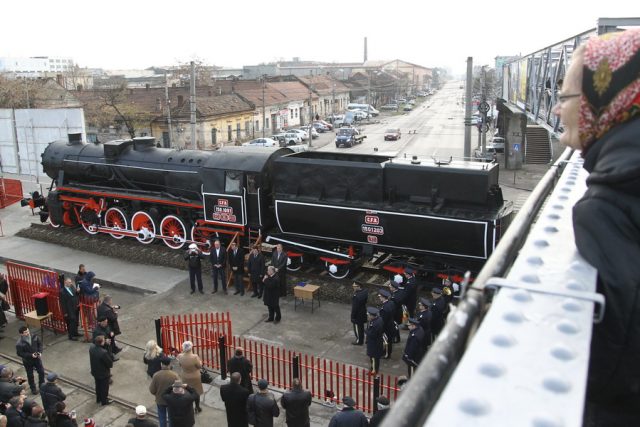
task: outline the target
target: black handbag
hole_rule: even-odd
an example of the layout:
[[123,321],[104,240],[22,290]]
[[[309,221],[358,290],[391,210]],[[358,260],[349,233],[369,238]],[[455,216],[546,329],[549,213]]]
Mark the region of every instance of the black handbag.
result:
[[213,378],[205,368],[201,368],[201,382],[204,383],[209,384],[213,382]]

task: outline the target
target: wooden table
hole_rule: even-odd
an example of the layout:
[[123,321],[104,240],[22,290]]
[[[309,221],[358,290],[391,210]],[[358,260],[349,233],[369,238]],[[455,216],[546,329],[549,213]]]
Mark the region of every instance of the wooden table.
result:
[[30,328],[39,328],[41,336],[41,341],[44,347],[44,329],[42,323],[53,316],[52,312],[42,316],[37,315],[36,310],[29,312],[24,315],[26,324]]
[[314,306],[314,300],[318,300],[318,307],[320,307],[320,303],[319,292],[320,286],[314,285],[307,285],[303,286],[294,286],[294,312],[297,308],[297,301],[299,298],[304,306],[304,300],[311,300],[311,308],[313,314]]

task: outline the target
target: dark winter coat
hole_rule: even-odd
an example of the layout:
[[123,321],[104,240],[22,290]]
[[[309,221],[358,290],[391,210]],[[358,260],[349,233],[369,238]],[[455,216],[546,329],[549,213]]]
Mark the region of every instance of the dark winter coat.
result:
[[273,418],[278,417],[280,412],[279,408],[272,393],[269,392],[265,393],[257,393],[250,396],[247,401],[247,413],[253,413],[255,416],[255,427],[273,427]]
[[384,330],[390,340],[395,335],[396,327],[394,320],[394,316],[396,308],[395,304],[392,300],[388,300],[382,304],[379,315],[382,319],[384,324]]
[[431,345],[432,341],[431,322],[432,324],[432,315],[431,311],[427,309],[418,313],[417,318],[420,323],[420,325],[424,332],[424,340],[423,342],[425,349]]
[[110,370],[113,365],[113,360],[107,351],[107,350],[102,347],[95,344],[91,344],[89,352],[90,356],[90,361],[91,373],[94,378],[101,379],[109,378],[110,374]]
[[242,385],[231,382],[231,383],[222,385],[220,388],[220,392],[221,398],[225,404],[228,427],[248,427],[247,414],[247,409],[246,402],[251,393],[244,387]]
[[184,394],[179,394],[173,393],[172,388],[168,388],[162,396],[162,397],[167,403],[169,420],[174,427],[191,427],[195,424],[194,411],[194,402],[198,400],[199,397],[196,391],[190,386],[186,386]]
[[[244,272],[244,252],[241,248],[237,248],[235,255],[233,250],[229,251],[228,256],[229,267],[235,272]],[[237,270],[233,270],[233,266],[237,268]]]
[[161,360],[165,357],[164,354],[160,353],[159,355],[154,358],[149,360],[143,355],[143,361],[147,366],[147,373],[149,377],[153,377],[153,375],[157,372],[161,370]]
[[588,386],[588,398],[605,403],[613,402],[640,390],[640,364],[637,359],[640,352],[640,181],[640,117],[629,122],[615,128],[591,146],[585,157],[584,168],[591,173],[587,180],[588,189],[582,198],[574,205],[573,218],[576,245],[581,255],[598,270],[597,292],[604,295],[607,300],[603,322],[594,325],[591,346]]
[[149,419],[144,419],[132,418],[128,420],[128,423],[134,426],[135,427],[158,427],[158,423],[155,422]]
[[286,422],[288,427],[309,427],[310,425],[309,409],[312,399],[311,394],[309,391],[301,389],[293,389],[284,393],[281,399],[281,406],[286,412]]
[[373,320],[369,322],[368,327],[365,332],[366,338],[366,346],[367,350],[366,352],[368,357],[379,358],[383,356],[384,352],[383,336],[384,330],[384,325],[382,317],[378,317]]
[[261,278],[265,273],[265,261],[263,253],[257,252],[259,253],[255,256],[251,253],[248,258],[247,265],[248,271],[252,278]]
[[23,388],[23,387],[8,379],[0,378],[0,402],[8,402],[12,397],[19,396]]
[[284,250],[279,254],[277,250],[272,253],[272,261],[271,265],[276,268],[278,275],[286,274],[287,256],[286,252]]
[[97,308],[97,318],[103,317],[103,316],[107,318],[109,326],[115,335],[120,335],[121,332],[118,321],[118,315],[113,307],[103,301]]
[[275,307],[279,306],[279,300],[280,296],[279,289],[279,279],[277,273],[275,276],[267,277],[264,281],[264,285],[263,298],[264,304],[268,306]]
[[24,421],[24,427],[47,427],[48,423],[46,419],[39,418],[31,416],[28,416]]
[[193,251],[189,250],[185,253],[184,258],[186,260],[188,260],[188,264],[189,268],[196,269],[201,269],[201,262],[204,258],[204,254],[201,253],[203,252],[197,251]]
[[41,386],[40,390],[40,394],[42,401],[42,405],[46,413],[50,413],[51,411],[55,410],[55,404],[62,401],[66,400],[66,394],[61,390],[59,386],[52,382],[46,382]]
[[7,422],[7,427],[24,427],[24,422],[26,418],[23,412],[20,412],[13,407],[9,407],[6,412]]
[[369,427],[377,427],[381,425],[384,418],[387,414],[389,412],[389,408],[384,408],[386,409],[380,409],[378,410],[374,413],[369,421]]
[[241,374],[241,386],[248,390],[251,393],[253,393],[253,388],[251,380],[251,376],[253,367],[251,362],[243,356],[235,356],[228,360],[228,372],[231,373],[237,372]]
[[54,426],[57,427],[76,427],[77,425],[77,421],[71,418],[68,414],[64,413],[56,413],[53,419],[54,419]]
[[443,328],[446,320],[445,315],[446,301],[441,297],[432,302],[429,309],[432,313],[431,330],[433,335],[438,335]]
[[93,287],[92,279],[95,277],[95,273],[90,271],[85,274],[80,283],[80,290],[81,294],[89,298],[98,299],[99,297],[99,290]]
[[79,297],[75,289],[76,288],[69,288],[65,286],[60,290],[59,297],[60,306],[63,313],[68,319],[75,320],[78,314],[79,301]]
[[407,298],[407,291],[403,288],[399,288],[395,291],[394,291],[391,297],[391,301],[393,301],[395,306],[394,309],[394,313],[393,317],[394,321],[398,324],[402,323],[403,314],[403,310],[402,306],[404,305]]
[[366,309],[368,298],[368,291],[365,289],[361,289],[354,293],[352,297],[351,320],[352,323],[366,323],[367,318]]
[[40,339],[37,335],[31,335],[31,343],[29,343],[21,337],[16,343],[16,351],[18,356],[22,358],[23,363],[25,366],[32,365],[36,362],[37,359],[33,358],[33,353],[42,353],[42,345]]
[[368,421],[365,415],[359,410],[349,407],[344,407],[343,410],[335,414],[332,418],[329,424],[329,427],[368,427]]
[[209,254],[211,265],[212,263],[212,267],[217,264],[221,264],[221,268],[224,268],[226,263],[226,259],[227,254],[226,249],[225,247],[221,245],[219,251],[219,255],[216,255],[216,248],[214,247],[213,246],[210,250],[210,256]]
[[421,360],[424,354],[424,332],[420,326],[418,326],[409,333],[402,358],[409,366],[417,367]]

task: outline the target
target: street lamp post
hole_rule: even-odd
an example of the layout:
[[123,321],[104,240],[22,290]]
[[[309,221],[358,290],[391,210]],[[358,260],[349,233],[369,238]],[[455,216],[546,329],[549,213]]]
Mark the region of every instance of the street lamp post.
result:
[[263,74],[262,79],[262,137],[265,138],[265,126],[266,122],[265,111],[265,84],[266,74]]

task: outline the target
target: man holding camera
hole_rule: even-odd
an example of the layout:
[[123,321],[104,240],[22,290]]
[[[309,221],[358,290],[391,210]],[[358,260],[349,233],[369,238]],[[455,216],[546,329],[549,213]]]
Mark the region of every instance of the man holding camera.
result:
[[42,344],[40,339],[37,335],[31,337],[29,328],[26,326],[20,326],[19,331],[20,337],[16,344],[17,355],[22,358],[23,364],[27,374],[28,381],[32,394],[37,394],[38,392],[34,379],[34,369],[37,370],[39,379],[39,384],[43,384],[45,381],[45,375],[41,358]]
[[118,314],[116,310],[120,310],[121,306],[113,304],[112,297],[109,295],[105,295],[102,302],[97,309],[97,314],[98,318],[106,318],[108,323],[109,328],[113,334],[111,337],[111,343],[113,354],[119,353],[122,349],[118,347],[115,341],[115,336],[120,335],[121,332],[118,321]]
[[195,243],[191,243],[184,257],[184,259],[188,261],[190,284],[191,290],[191,294],[195,294],[195,282],[197,278],[198,290],[203,295],[202,266],[201,262],[204,258],[204,256]]

